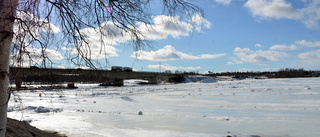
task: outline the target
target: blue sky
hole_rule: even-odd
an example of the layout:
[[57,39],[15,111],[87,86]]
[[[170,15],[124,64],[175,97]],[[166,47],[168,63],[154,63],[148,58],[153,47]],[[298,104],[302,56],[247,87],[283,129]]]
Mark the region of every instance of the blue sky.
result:
[[[147,39],[152,41],[154,45],[153,49],[148,48],[134,53],[134,49],[123,43],[126,39],[115,36],[107,38],[110,42],[103,47],[108,50],[100,57],[98,51],[92,51],[92,54],[97,55],[96,58],[105,67],[105,57],[107,57],[108,63],[107,67],[116,66],[127,66],[139,71],[154,71],[158,72],[161,64],[161,71],[167,70],[192,71],[197,71],[201,73],[205,73],[209,71],[217,72],[226,71],[275,71],[281,68],[303,68],[307,70],[320,70],[320,0],[210,0],[198,0],[198,5],[204,9],[205,18],[201,18],[195,14],[189,22],[183,19],[179,20],[179,17],[169,17],[162,15],[155,15],[154,20],[153,27],[158,30],[157,34],[141,26],[140,27],[148,37]],[[60,67],[71,68],[76,66],[69,64],[61,52],[61,56],[52,59],[59,63],[53,66]],[[82,31],[92,38],[93,44],[97,34],[93,33],[92,29],[85,29]],[[195,23],[195,28],[190,27],[190,23]],[[202,30],[199,29],[199,24],[202,24]],[[97,49],[102,48],[97,45]],[[61,50],[69,50],[66,48]]]

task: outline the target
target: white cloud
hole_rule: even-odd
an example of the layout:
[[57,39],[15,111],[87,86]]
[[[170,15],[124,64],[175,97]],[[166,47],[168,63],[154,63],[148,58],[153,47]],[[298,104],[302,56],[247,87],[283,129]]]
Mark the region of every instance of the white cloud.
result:
[[161,66],[161,70],[195,70],[203,68],[199,66],[195,67],[184,67],[178,66],[180,67],[172,66],[171,66],[167,64],[164,65],[149,65],[148,64],[148,68],[156,69],[160,69],[160,66]]
[[309,28],[319,28],[320,14],[320,1],[318,0],[306,0],[306,2],[304,2],[308,5],[304,8],[299,10],[301,11],[303,15],[303,19],[301,21]]
[[243,49],[239,47],[237,47],[232,51],[237,52],[241,52],[248,53],[252,53],[253,51],[248,48],[243,48]]
[[160,15],[153,18],[153,24],[146,24],[139,22],[138,23],[138,28],[142,33],[146,39],[153,40],[164,39],[168,37],[170,35],[175,38],[179,38],[181,36],[187,36],[194,30],[201,32],[201,28],[209,28],[211,27],[211,23],[204,18],[199,15],[201,14],[194,14],[191,18],[191,19],[190,23],[185,22],[181,21],[179,16],[172,17],[163,15]]
[[134,54],[130,56],[141,60],[158,61],[178,60],[187,59],[215,59],[226,55],[224,54],[204,54],[197,56],[190,55],[176,50],[175,48],[170,45],[168,45],[163,48],[156,51],[151,51],[149,52],[140,50],[133,53]]
[[225,56],[225,54],[201,54],[203,55],[199,55],[199,57],[195,57],[194,59],[214,59]]
[[286,46],[288,45],[275,45],[271,47],[270,46],[270,50],[280,50],[284,51],[293,50],[297,50],[300,48],[294,45]]
[[202,27],[206,28],[210,28],[211,27],[211,23],[200,15],[201,14],[196,14],[192,16],[191,21],[193,23],[197,25],[194,25],[194,29],[198,31],[199,32],[201,32]]
[[58,68],[61,69],[66,69],[66,67],[64,66],[58,65]]
[[301,67],[305,69],[319,70],[320,68],[320,62],[319,64],[320,56],[320,49],[317,49],[317,50],[306,52],[299,54],[298,56],[301,60],[300,59],[299,67]]
[[180,67],[182,66],[178,67],[183,70],[195,70],[203,68],[199,66],[195,67]]
[[316,59],[317,61],[318,62],[314,62],[320,64],[319,62],[320,60],[320,49],[317,50],[308,52],[307,52],[299,54],[298,57],[302,59]]
[[320,47],[320,41],[310,42],[311,41],[301,40],[300,41],[296,41],[295,43],[302,46],[310,47],[311,48],[316,47]]
[[[19,11],[16,16],[16,17],[20,19],[20,20],[15,20],[14,25],[14,36],[12,42],[17,45],[22,45],[24,49],[22,53],[19,49],[14,50],[15,53],[14,53],[10,55],[10,65],[16,66],[18,65],[24,67],[28,67],[34,64],[39,63],[45,59],[56,60],[61,60],[64,58],[63,57],[58,51],[50,49],[30,48],[31,47],[37,47],[31,44],[34,39],[40,39],[41,42],[41,39],[42,35],[49,33],[59,33],[60,31],[59,27],[56,26],[50,23],[46,20],[44,19],[40,19],[35,16],[31,14]],[[23,23],[20,22],[22,19]]]
[[56,26],[50,23],[46,20],[44,19],[40,19],[35,16],[34,15],[19,11],[16,16],[24,22],[22,23],[17,21],[19,21],[20,20],[15,20],[14,25],[14,30],[13,28],[14,34],[13,43],[17,44],[18,45],[24,45],[35,38],[37,38],[37,39],[43,35],[42,33],[44,32],[49,33],[59,33],[60,31],[59,27]]
[[[88,28],[80,30],[81,34],[86,36],[86,44],[83,40],[81,44],[84,45],[89,44],[86,46],[81,46],[80,49],[89,56],[93,59],[100,59],[114,56],[118,56],[117,52],[118,50],[113,46],[121,43],[125,43],[132,40],[130,32],[126,32],[120,29],[111,22],[108,21],[103,23],[99,26],[101,31],[97,28]],[[206,28],[210,28],[210,22],[203,18],[199,15],[195,14],[189,23],[181,21],[179,16],[172,17],[163,15],[153,17],[153,24],[145,24],[137,21],[137,29],[141,31],[140,37],[144,40],[155,40],[166,39],[170,34],[174,38],[178,38],[181,36],[187,36],[194,30],[201,32],[200,25]],[[173,54],[165,56],[163,57],[171,57],[171,59],[175,60],[176,56]],[[74,48],[72,54],[76,54],[77,52]],[[204,55],[209,58],[208,56]],[[161,58],[161,56],[158,57]]]
[[[61,60],[65,59],[63,57],[58,51],[49,49],[44,49],[29,48],[25,48],[25,51],[22,53],[16,53],[11,55],[10,58],[10,65],[14,66],[21,65],[23,66],[21,67],[28,67],[34,64],[39,63],[44,59],[47,58],[51,60]],[[43,57],[44,56],[46,57]]]
[[244,48],[236,47],[234,50],[234,55],[238,56],[236,57],[238,58],[231,58],[232,60],[232,62],[228,62],[228,65],[238,64],[242,64],[242,62],[247,63],[255,63],[271,61],[279,61],[284,59],[285,58],[290,57],[290,55],[286,53],[277,51],[269,51],[271,50],[265,51],[260,50],[258,51],[253,51],[248,48]]
[[260,44],[256,44],[253,46],[260,48],[264,47],[264,46]]
[[[134,53],[135,54],[130,57],[135,57],[142,60],[159,61],[175,60],[182,59],[182,57],[178,55],[179,52],[175,50],[175,48],[169,45],[167,45],[162,49],[155,51],[146,52],[148,51],[142,51],[142,50],[134,52]],[[136,55],[138,56],[135,56]]]
[[175,38],[179,38],[179,36],[187,36],[190,34],[188,33],[192,31],[192,25],[185,22],[180,21],[180,17],[179,16],[171,17],[163,15],[161,15],[153,18],[153,25],[147,25],[143,23],[138,23],[139,25],[138,29],[142,31],[142,33],[146,38],[147,39],[155,40],[159,39],[163,39],[167,37],[169,35],[173,36]]
[[[81,52],[84,53],[85,53],[86,57],[93,59],[101,59],[111,57],[116,57],[118,56],[117,52],[118,50],[114,47],[106,44],[102,44],[102,43],[98,41],[93,38],[88,38],[86,41],[89,43],[88,46],[84,46],[80,47]],[[79,51],[78,52],[76,48],[73,48],[71,53],[69,54],[77,54]]]
[[267,68],[257,69],[253,69],[244,68],[237,70],[240,72],[262,72],[273,71],[277,71],[275,69]]
[[161,70],[178,70],[178,67],[172,66],[167,65],[169,64],[164,64],[166,65],[148,65],[148,68],[156,69],[160,69],[160,66],[161,66]]
[[266,20],[275,19],[286,19],[299,20],[309,28],[319,28],[320,14],[320,1],[318,0],[302,0],[304,3],[304,7],[299,9],[298,8],[294,8],[289,1],[283,0],[248,0],[244,5],[244,7],[248,8],[251,13],[254,17],[259,17],[257,18]]
[[[58,51],[49,49],[45,49],[44,53],[46,57],[47,56],[49,59],[54,60],[61,60],[65,59],[63,57]],[[32,49],[34,50],[34,54],[36,55],[42,52],[42,49]]]
[[292,19],[297,19],[301,18],[301,16],[297,10],[292,7],[292,5],[284,0],[249,0],[245,3],[244,7],[248,8],[253,16],[260,17],[258,18],[265,19],[274,19],[272,18],[279,19],[283,18]]
[[236,58],[232,57],[229,58],[233,61],[231,61],[227,62],[227,65],[234,65],[238,64],[242,64],[244,63]]
[[229,5],[230,4],[232,0],[214,0],[218,3],[220,3],[224,5]]
[[[121,43],[124,43],[131,39],[129,33],[119,28],[114,23],[109,21],[106,21],[96,28],[87,28],[80,30],[80,33],[86,37],[85,40],[81,41],[79,46],[82,53],[87,57],[93,59],[101,59],[111,57],[116,57],[118,56],[117,52],[118,50],[113,46],[111,45],[117,45]],[[76,48],[73,48],[71,54],[77,54],[78,52]],[[68,50],[68,48],[64,48],[64,50]]]

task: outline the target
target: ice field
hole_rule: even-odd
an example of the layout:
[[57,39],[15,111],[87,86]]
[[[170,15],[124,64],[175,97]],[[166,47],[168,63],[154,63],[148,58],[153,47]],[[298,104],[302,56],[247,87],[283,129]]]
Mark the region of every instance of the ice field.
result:
[[[99,87],[98,84],[75,84],[80,88],[76,89],[54,90],[29,90],[16,92],[12,95],[9,103],[8,116],[15,119],[28,121],[32,125],[44,130],[54,130],[71,137],[101,137],[105,136],[110,137],[179,137],[223,137],[227,136],[248,137],[258,136],[265,137],[278,137],[282,136],[297,137],[309,137],[320,136],[320,78],[295,78],[293,79],[251,79],[231,81],[216,81],[209,79],[201,79],[202,81],[177,84],[145,85],[137,85],[132,81],[126,81],[124,87]],[[138,115],[141,110],[142,114]]]

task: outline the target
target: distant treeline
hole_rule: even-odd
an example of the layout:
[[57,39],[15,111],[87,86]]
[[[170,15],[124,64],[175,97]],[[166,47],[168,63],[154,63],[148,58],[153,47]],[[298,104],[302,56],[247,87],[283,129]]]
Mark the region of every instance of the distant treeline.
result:
[[211,73],[206,75],[213,76],[232,76],[238,78],[257,77],[266,76],[264,77],[273,78],[287,78],[306,77],[319,77],[320,75],[320,71],[316,71],[310,70],[309,71],[305,70],[302,68],[298,69],[290,68],[284,68],[274,72],[269,71],[261,72],[248,72],[250,71],[244,72],[229,72]]

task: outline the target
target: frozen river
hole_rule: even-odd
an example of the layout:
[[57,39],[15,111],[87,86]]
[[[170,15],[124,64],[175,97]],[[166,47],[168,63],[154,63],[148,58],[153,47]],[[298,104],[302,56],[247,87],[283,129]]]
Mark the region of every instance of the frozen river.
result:
[[[198,82],[177,84],[149,85],[136,85],[131,83],[134,81],[126,81],[126,85],[122,87],[100,87],[96,85],[84,84],[78,84],[79,89],[57,90],[43,91],[39,90],[35,91],[30,90],[15,92],[15,96],[11,97],[8,116],[15,119],[29,121],[30,124],[44,130],[54,130],[71,137],[104,136],[115,137],[159,137],[176,136],[180,137],[191,136],[214,137],[235,136],[239,137],[262,136],[272,136],[307,137],[320,136],[320,78],[297,78],[293,79],[260,79],[262,80],[251,79],[236,81],[224,81],[212,82],[212,80],[206,80]],[[141,110],[142,115],[138,115]]]

